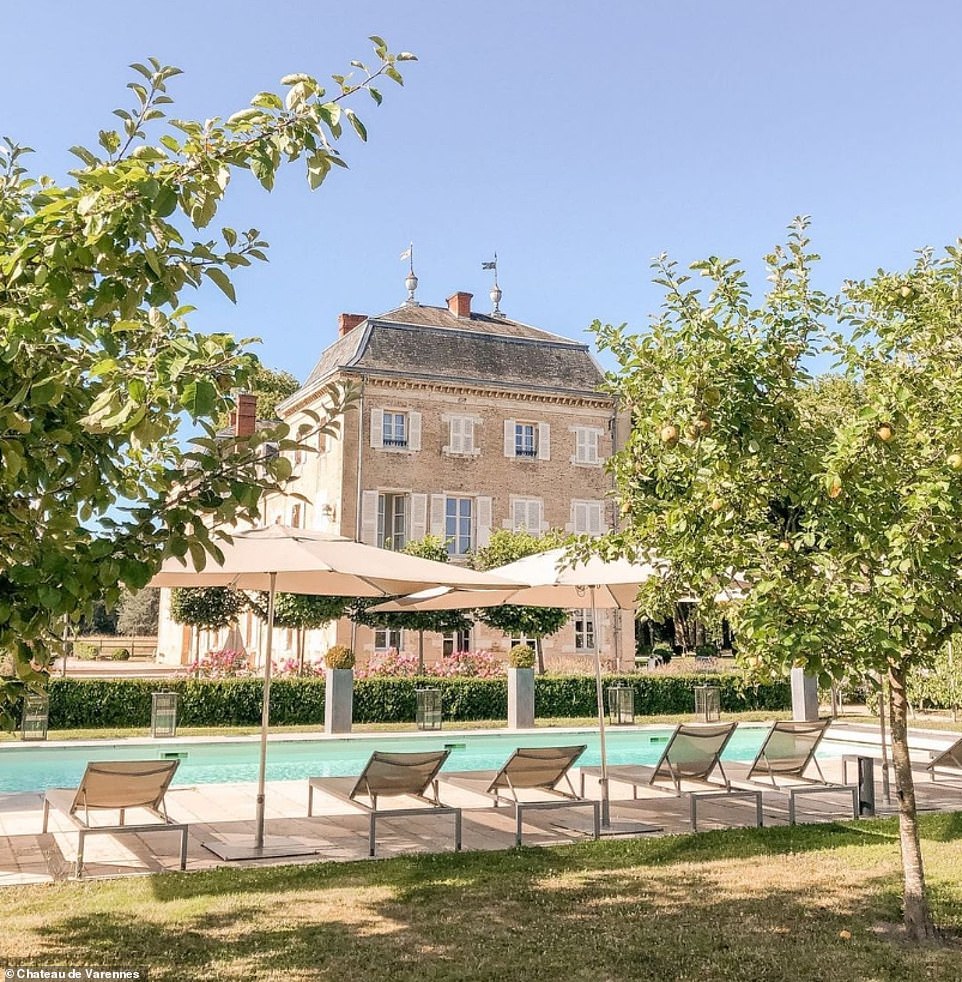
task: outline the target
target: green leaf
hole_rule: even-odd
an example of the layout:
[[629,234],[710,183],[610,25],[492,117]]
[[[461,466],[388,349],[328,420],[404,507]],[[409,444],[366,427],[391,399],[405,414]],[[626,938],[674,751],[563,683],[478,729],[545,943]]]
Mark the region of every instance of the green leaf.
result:
[[344,112],[353,128],[362,141],[367,141],[367,131],[361,121],[351,109],[345,107]]
[[172,214],[177,205],[177,196],[174,190],[167,186],[162,186],[153,201],[153,211],[159,217],[164,218]]
[[213,384],[205,380],[199,380],[188,383],[185,387],[179,402],[190,414],[195,419],[200,417],[207,416],[213,411],[217,400],[217,391]]
[[216,266],[205,269],[206,276],[215,283],[228,298],[234,303],[236,303],[236,295],[233,285],[225,272]]
[[267,91],[257,93],[251,101],[251,105],[262,108],[279,110],[283,109],[283,101],[277,94]]

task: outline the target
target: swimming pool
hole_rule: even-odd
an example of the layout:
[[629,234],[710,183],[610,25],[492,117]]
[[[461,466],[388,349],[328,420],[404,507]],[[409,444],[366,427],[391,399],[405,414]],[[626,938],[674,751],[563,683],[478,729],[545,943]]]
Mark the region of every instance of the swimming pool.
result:
[[[267,781],[304,779],[310,776],[339,776],[359,773],[373,750],[411,751],[451,748],[446,770],[476,770],[499,767],[516,747],[587,744],[587,750],[578,763],[588,765],[600,764],[598,731],[565,729],[533,733],[495,732],[455,732],[397,736],[364,734],[346,738],[286,737],[270,739],[267,761]],[[181,761],[173,784],[182,785],[257,781],[259,739],[246,737],[209,740],[193,738],[136,742],[86,742],[68,746],[24,745],[0,746],[0,792],[42,791],[52,787],[76,787],[88,760],[153,759],[175,757]],[[607,729],[608,764],[656,763],[672,730],[668,728]],[[723,760],[744,761],[754,759],[767,726],[738,726],[723,756]],[[819,757],[836,757],[852,751],[850,746],[825,740],[819,750]]]

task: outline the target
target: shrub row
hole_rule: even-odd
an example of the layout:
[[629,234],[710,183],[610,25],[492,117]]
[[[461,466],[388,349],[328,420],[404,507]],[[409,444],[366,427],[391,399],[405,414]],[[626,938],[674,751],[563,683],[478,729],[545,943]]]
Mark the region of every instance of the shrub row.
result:
[[[86,679],[50,679],[50,728],[149,727],[152,691],[176,691],[179,695],[179,723],[184,726],[256,725],[261,719],[262,680],[254,678],[208,680]],[[433,678],[372,678],[354,681],[354,720],[358,723],[414,721],[417,687],[441,688],[444,719],[455,723],[507,718],[506,678],[461,678],[441,679]],[[693,686],[709,684],[719,686],[722,711],[782,710],[791,706],[790,689],[788,682],[745,686],[738,675],[716,674],[679,676],[629,675],[605,677],[605,685],[628,685],[634,689],[637,716],[693,712]],[[536,715],[541,718],[590,717],[596,713],[595,682],[591,676],[545,676],[536,678]],[[280,725],[306,725],[323,723],[325,686],[324,678],[281,678],[272,682],[271,722]]]

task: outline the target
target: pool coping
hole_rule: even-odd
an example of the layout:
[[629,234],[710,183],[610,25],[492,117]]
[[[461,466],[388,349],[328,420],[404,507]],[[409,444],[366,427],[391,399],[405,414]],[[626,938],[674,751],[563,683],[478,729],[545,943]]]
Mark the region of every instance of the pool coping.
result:
[[[268,744],[307,742],[356,741],[360,743],[398,738],[431,740],[440,737],[523,736],[553,734],[597,734],[598,726],[562,727],[542,727],[511,729],[504,727],[476,729],[467,728],[406,731],[386,731],[336,734],[314,731],[303,731],[268,734]],[[161,748],[205,744],[248,744],[261,742],[261,733],[246,734],[161,737],[141,736],[79,740],[19,741],[0,744],[0,754],[46,749],[69,749],[141,746]],[[880,746],[879,728],[870,724],[839,722],[832,724],[825,738],[830,742],[863,743]],[[910,727],[910,745],[925,749],[937,749],[958,739],[956,731],[938,730]],[[675,724],[665,723],[640,723],[638,724],[606,725],[606,733],[671,730]],[[738,722],[738,729],[761,729],[772,725],[764,721]]]
[[[398,738],[427,740],[442,737],[479,737],[487,735],[508,736],[523,736],[553,734],[597,734],[598,726],[564,727],[542,727],[515,729],[504,728],[419,730],[415,731],[388,731],[332,734],[323,732],[305,731],[289,733],[269,733],[268,743],[351,741],[364,742]],[[102,748],[112,746],[139,746],[160,747],[218,743],[223,744],[234,743],[238,744],[259,743],[262,735],[257,733],[244,735],[206,735],[153,738],[148,736],[75,740],[39,741],[22,741],[0,744],[0,754],[32,748],[62,749],[79,748]],[[634,732],[671,730],[675,724],[605,725],[606,732]],[[771,725],[764,722],[745,722],[738,724],[740,728],[762,728]]]

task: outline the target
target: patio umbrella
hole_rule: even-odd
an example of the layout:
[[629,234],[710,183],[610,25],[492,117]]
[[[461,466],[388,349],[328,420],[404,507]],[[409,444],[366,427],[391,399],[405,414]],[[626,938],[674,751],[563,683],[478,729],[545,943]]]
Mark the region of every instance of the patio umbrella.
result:
[[220,544],[224,562],[218,563],[210,558],[202,571],[176,558],[168,559],[148,585],[155,587],[229,587],[242,590],[261,590],[269,593],[257,800],[256,832],[253,847],[237,847],[219,842],[211,849],[224,859],[234,859],[297,854],[297,848],[289,844],[271,848],[264,845],[266,761],[270,703],[271,657],[275,594],[281,592],[354,597],[383,597],[406,593],[436,584],[465,588],[503,585],[509,582],[498,576],[361,544],[351,539],[316,531],[275,525],[232,533],[232,542]]
[[[597,622],[597,609],[634,610],[638,586],[652,577],[662,575],[666,565],[658,560],[634,562],[624,559],[606,561],[597,557],[567,565],[566,549],[554,549],[527,557],[489,571],[502,580],[527,583],[521,588],[476,590],[434,589],[378,606],[373,610],[430,610],[496,606],[502,604],[572,608],[591,608],[593,624]],[[600,647],[595,643],[595,673],[601,764],[602,825],[610,829],[610,817],[603,689]]]

